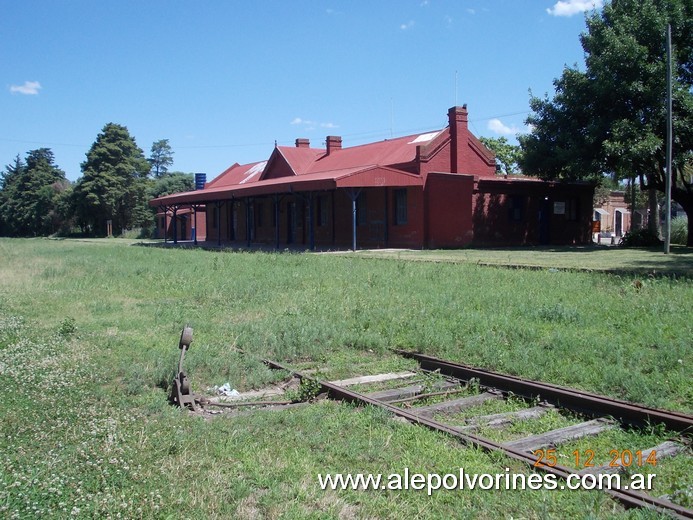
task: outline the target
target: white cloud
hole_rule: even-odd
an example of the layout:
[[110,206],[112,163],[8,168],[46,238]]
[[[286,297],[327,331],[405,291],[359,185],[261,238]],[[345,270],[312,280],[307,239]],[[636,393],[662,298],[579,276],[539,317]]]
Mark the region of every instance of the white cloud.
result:
[[290,123],[292,125],[303,126],[305,130],[314,130],[318,126],[322,128],[330,129],[339,128],[339,126],[331,122],[319,123],[315,121],[311,120],[307,120],[299,117],[295,117]]
[[407,30],[411,28],[415,25],[415,21],[411,20],[407,23],[403,24],[400,25],[400,29],[403,30]]
[[520,132],[520,129],[514,126],[511,127],[504,124],[500,119],[494,118],[489,121],[487,125],[488,129],[499,135],[514,135]]
[[551,16],[560,16],[569,17],[586,11],[603,7],[603,0],[559,0],[553,7],[546,10]]
[[10,93],[17,93],[25,95],[38,95],[39,91],[42,87],[38,81],[25,81],[24,85],[10,85]]
[[476,14],[476,10],[471,8],[467,8],[466,11],[467,13],[471,15],[475,15]]
[[504,123],[498,118],[490,119],[486,127],[493,132],[499,135],[506,136],[515,136],[518,134],[532,133],[533,129],[533,125],[525,125],[522,127],[513,126],[509,126]]
[[299,117],[295,117],[290,123],[290,124],[295,125],[307,125],[312,126],[316,124],[316,121],[306,120]]

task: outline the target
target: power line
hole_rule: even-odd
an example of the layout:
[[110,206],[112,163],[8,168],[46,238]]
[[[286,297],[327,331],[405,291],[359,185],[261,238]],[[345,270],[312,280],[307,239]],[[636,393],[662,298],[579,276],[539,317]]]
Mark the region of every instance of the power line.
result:
[[[235,143],[203,145],[187,145],[175,146],[176,149],[207,149],[238,148],[267,146],[271,146],[271,140],[266,142],[248,143]],[[21,140],[0,137],[0,141],[7,142],[55,147],[68,147],[89,148],[92,144],[86,145],[82,144],[49,142],[43,141]],[[380,129],[346,134],[342,137],[357,138],[376,137],[380,136],[393,138],[395,134],[392,129]],[[430,124],[432,125],[421,126],[402,130],[396,133],[399,137],[430,130],[433,128],[438,128],[441,124]],[[471,119],[470,123],[485,121],[500,118],[526,114],[531,112],[526,110],[509,113]],[[291,144],[290,140],[281,140],[281,142]]]
[[31,144],[52,146],[56,146],[79,147],[85,147],[84,145],[78,144],[58,143],[54,143],[42,141],[29,141],[12,139],[4,138],[0,138],[0,141],[10,142],[24,144]]
[[246,147],[267,146],[272,144],[272,141],[268,141],[266,142],[258,143],[236,144],[230,144],[208,145],[191,145],[175,146],[176,149],[200,149],[223,148],[235,148]]

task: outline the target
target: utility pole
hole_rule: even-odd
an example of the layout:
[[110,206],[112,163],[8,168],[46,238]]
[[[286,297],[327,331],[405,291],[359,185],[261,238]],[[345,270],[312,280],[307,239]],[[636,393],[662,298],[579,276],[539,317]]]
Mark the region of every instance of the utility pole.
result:
[[666,59],[667,81],[667,125],[666,148],[666,173],[665,194],[666,198],[665,207],[665,233],[664,254],[670,254],[671,232],[671,211],[672,167],[672,80],[671,59],[672,55],[671,48],[671,25],[668,23],[666,35]]

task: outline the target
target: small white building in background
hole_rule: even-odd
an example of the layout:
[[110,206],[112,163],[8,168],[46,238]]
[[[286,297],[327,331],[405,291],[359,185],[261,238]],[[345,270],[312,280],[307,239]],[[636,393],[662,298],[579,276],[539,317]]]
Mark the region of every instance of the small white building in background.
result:
[[625,200],[625,191],[614,190],[610,192],[609,197],[600,205],[595,205],[593,217],[594,224],[593,229],[593,238],[596,243],[613,242],[618,242],[623,235],[633,229],[639,229],[647,225],[647,210],[636,210],[633,215],[629,206],[631,206]]

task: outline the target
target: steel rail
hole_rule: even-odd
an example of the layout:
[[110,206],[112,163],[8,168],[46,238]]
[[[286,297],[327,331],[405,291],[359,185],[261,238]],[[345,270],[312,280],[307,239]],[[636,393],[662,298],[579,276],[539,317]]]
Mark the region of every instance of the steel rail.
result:
[[[331,398],[348,402],[376,406],[389,411],[398,417],[402,417],[413,423],[421,425],[433,430],[445,433],[458,439],[464,443],[477,446],[487,451],[495,451],[500,452],[511,458],[528,464],[533,467],[538,460],[533,454],[506,447],[494,441],[468,433],[463,433],[453,427],[449,426],[375,399],[334,384],[316,379],[277,362],[264,359],[264,363],[271,368],[288,371],[297,377],[318,383],[323,391],[328,393]],[[636,491],[620,489],[607,489],[603,491],[627,507],[645,507],[665,512],[680,518],[693,518],[693,511],[677,504],[641,493]],[[536,468],[565,479],[575,472],[569,468],[558,465],[552,467],[544,465]]]
[[502,374],[440,359],[429,355],[401,350],[393,350],[398,354],[418,361],[421,367],[426,370],[434,371],[463,380],[477,379],[481,385],[495,388],[531,399],[538,397],[553,404],[590,415],[610,415],[625,424],[640,426],[663,423],[668,429],[690,436],[693,432],[693,416],[678,412],[652,408],[579,390]]

